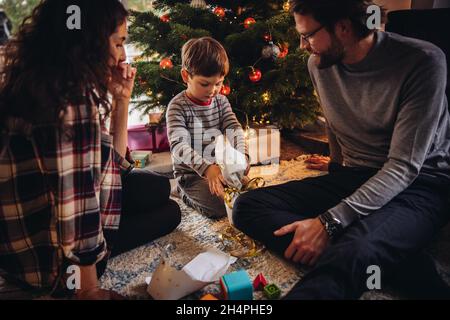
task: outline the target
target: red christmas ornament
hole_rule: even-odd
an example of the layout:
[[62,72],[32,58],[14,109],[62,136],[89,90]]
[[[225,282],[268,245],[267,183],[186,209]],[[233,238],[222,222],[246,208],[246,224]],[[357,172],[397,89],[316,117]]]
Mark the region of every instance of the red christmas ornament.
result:
[[267,42],[273,41],[272,40],[272,35],[268,32],[263,35],[263,39]]
[[247,29],[252,26],[252,25],[256,23],[256,20],[253,18],[251,17],[244,20],[244,27]]
[[249,72],[249,77],[250,81],[254,82],[255,83],[261,80],[262,76],[262,74],[260,70],[258,69],[254,69],[254,67],[250,73]]
[[165,58],[160,61],[160,68],[163,69],[169,69],[173,68],[173,64],[170,58]]
[[284,44],[279,45],[280,49],[280,53],[278,54],[278,58],[285,58],[288,54],[289,53],[288,44],[284,43]]
[[213,13],[220,18],[226,17],[225,16],[225,9],[219,6],[214,9]]
[[161,21],[165,23],[168,23],[170,20],[170,16],[167,14],[163,15],[160,17],[160,19]]
[[221,94],[227,96],[231,93],[231,89],[230,86],[226,85],[223,85],[221,90],[220,93]]

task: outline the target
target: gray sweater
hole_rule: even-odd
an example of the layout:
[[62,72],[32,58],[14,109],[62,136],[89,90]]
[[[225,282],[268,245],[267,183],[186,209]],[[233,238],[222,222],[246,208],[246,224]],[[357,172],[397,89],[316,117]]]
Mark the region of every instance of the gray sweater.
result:
[[312,80],[320,99],[324,114],[327,120],[332,161],[352,167],[367,167],[379,169],[377,173],[351,195],[328,211],[347,226],[360,215],[367,215],[382,207],[404,190],[421,174],[450,178],[450,120],[445,92],[447,77],[446,57],[440,49],[431,43],[379,31],[376,35],[376,43],[367,56],[360,63],[349,65],[339,64],[327,69],[319,70],[314,62],[315,57],[311,56],[308,65]]
[[248,152],[243,130],[234,113],[228,100],[225,96],[219,94],[213,99],[211,104],[207,106],[198,105],[192,102],[186,95],[185,90],[172,99],[168,107],[166,116],[167,120],[168,133],[175,176],[178,177],[184,174],[197,174],[202,176],[209,165],[215,163],[215,138],[222,134],[227,137],[233,147],[246,156],[248,161]]

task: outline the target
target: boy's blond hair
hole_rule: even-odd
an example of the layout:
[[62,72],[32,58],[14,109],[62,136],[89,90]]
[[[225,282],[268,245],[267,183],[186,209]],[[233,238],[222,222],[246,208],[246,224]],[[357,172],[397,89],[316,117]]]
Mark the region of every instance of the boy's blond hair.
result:
[[218,41],[210,37],[203,37],[201,38],[194,38],[185,43],[182,49],[182,68],[186,70],[191,76],[198,75],[207,77],[216,76],[214,75],[226,76],[229,71],[229,60],[225,49]]

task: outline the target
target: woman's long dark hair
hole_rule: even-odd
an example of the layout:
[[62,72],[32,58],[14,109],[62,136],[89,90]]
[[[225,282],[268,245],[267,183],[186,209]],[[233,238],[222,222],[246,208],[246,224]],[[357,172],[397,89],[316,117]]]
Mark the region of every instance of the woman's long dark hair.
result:
[[[0,129],[4,124],[6,119],[10,117],[20,118],[32,124],[47,123],[57,123],[60,115],[67,105],[80,105],[91,99],[104,110],[104,114],[108,114],[110,110],[107,86],[111,71],[109,64],[110,56],[109,38],[126,19],[128,13],[119,0],[42,0],[29,17],[25,19],[16,36],[7,44],[4,54],[5,63],[1,71],[0,86]],[[69,29],[67,23],[73,12],[67,9],[73,5],[79,6],[81,15],[81,29]]]

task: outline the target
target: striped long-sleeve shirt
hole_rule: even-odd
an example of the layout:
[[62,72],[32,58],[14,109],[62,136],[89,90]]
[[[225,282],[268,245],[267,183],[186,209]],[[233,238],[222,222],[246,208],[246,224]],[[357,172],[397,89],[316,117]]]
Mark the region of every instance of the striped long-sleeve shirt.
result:
[[120,171],[131,169],[131,164],[113,150],[112,138],[101,124],[97,107],[71,106],[66,109],[63,131],[50,125],[33,126],[19,119],[9,119],[0,139],[0,268],[7,272],[7,276],[20,280],[34,287],[50,289],[62,273],[67,273],[61,267],[68,264],[90,265],[104,259],[107,252],[104,231],[112,232],[118,229],[121,211],[121,182]]
[[213,98],[211,104],[207,105],[199,105],[188,99],[185,90],[173,98],[169,104],[167,111],[167,124],[175,177],[188,173],[195,173],[202,176],[209,165],[215,163],[215,138],[222,134],[228,138],[234,148],[238,150],[248,158],[248,151],[243,130],[235,115],[227,98],[220,94]]

